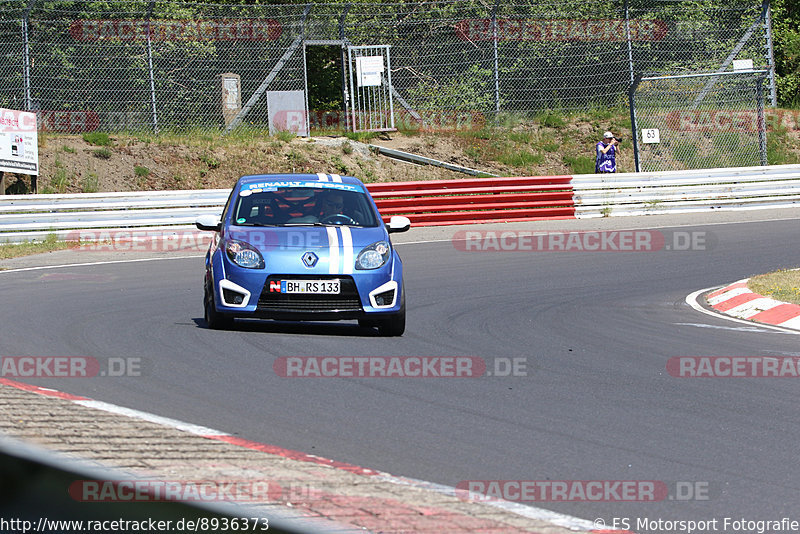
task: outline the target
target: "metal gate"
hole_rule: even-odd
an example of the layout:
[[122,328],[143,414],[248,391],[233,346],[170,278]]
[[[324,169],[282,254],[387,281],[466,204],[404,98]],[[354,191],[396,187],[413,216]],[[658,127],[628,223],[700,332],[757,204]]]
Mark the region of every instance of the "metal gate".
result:
[[636,171],[648,172],[710,168],[759,166],[767,164],[764,83],[769,70],[748,70],[637,78],[630,88],[631,117]]
[[373,45],[371,46],[348,46],[347,50],[349,78],[348,92],[350,101],[350,128],[352,132],[369,132],[396,131],[394,120],[391,76],[390,45]]

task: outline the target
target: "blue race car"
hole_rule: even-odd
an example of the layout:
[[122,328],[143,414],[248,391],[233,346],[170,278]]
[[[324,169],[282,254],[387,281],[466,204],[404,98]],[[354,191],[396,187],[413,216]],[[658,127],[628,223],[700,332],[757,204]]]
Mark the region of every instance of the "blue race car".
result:
[[220,218],[208,215],[197,218],[198,229],[216,232],[205,259],[204,307],[206,324],[213,329],[231,328],[235,317],[306,321],[327,320],[357,320],[361,326],[378,328],[380,335],[399,336],[405,331],[405,300],[402,263],[390,240],[389,233],[408,231],[411,222],[405,217],[396,216],[385,226],[366,187],[355,177],[320,174],[274,174],[242,176],[234,187]]

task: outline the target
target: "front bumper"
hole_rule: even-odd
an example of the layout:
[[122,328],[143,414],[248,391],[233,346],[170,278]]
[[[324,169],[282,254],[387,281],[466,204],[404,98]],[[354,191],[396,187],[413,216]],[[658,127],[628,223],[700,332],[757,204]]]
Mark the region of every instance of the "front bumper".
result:
[[[383,268],[372,271],[357,271],[350,275],[272,273],[241,268],[216,256],[209,274],[213,284],[217,311],[230,316],[288,320],[342,320],[372,318],[398,313],[402,306],[402,264],[398,261],[390,261]],[[340,280],[340,293],[335,295],[327,294],[288,294],[280,292],[280,280]]]

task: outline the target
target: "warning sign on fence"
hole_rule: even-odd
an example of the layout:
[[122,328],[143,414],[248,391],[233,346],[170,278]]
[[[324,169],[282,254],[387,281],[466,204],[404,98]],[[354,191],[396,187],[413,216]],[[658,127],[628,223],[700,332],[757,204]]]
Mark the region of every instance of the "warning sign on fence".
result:
[[28,112],[0,108],[0,172],[7,172],[38,175],[38,144],[36,114]]

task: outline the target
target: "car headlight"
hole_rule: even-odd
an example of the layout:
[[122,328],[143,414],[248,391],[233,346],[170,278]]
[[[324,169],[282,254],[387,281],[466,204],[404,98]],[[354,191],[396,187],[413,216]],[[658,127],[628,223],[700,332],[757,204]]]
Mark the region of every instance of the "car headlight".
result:
[[227,239],[225,245],[225,250],[229,259],[237,265],[241,267],[253,269],[263,269],[265,265],[264,259],[258,250],[247,242],[231,239]]
[[390,245],[385,241],[379,241],[364,248],[358,255],[355,264],[356,269],[368,270],[372,269],[376,269],[382,266],[388,261],[390,254]]

